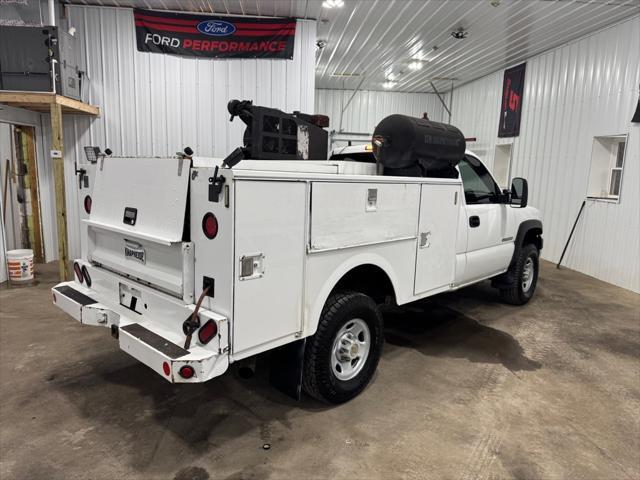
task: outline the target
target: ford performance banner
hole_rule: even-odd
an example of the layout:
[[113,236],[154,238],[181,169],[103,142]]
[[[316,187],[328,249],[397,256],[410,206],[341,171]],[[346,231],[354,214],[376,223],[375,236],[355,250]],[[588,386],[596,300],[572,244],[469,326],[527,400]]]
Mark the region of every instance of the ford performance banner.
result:
[[293,59],[296,22],[294,18],[263,18],[220,16],[208,16],[170,13],[136,9],[134,12],[137,46],[138,51],[213,58],[270,58]]

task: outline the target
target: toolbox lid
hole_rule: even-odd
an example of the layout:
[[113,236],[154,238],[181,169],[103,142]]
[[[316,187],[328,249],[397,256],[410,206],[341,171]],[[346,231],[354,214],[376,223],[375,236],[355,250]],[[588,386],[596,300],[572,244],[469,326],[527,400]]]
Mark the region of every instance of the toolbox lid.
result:
[[189,179],[190,160],[175,158],[153,158],[109,157],[100,160],[96,167],[95,183],[92,195],[92,209],[88,223],[96,227],[106,229],[160,243],[181,242],[183,234]]

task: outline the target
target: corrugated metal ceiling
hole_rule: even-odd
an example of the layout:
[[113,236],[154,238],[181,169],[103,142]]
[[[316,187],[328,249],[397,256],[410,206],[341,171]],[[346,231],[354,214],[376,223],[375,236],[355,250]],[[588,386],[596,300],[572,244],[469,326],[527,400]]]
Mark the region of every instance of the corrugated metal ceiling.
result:
[[[440,90],[449,90],[452,84],[460,85],[607,26],[640,13],[640,0],[345,0],[342,8],[324,9],[320,0],[67,0],[73,4],[115,6],[208,13],[274,16],[287,16],[319,20],[317,38],[326,42],[326,47],[316,52],[316,84],[317,88],[352,89],[358,87],[369,90],[381,90],[384,83],[393,80],[392,91],[432,92],[430,81]],[[460,40],[452,38],[451,32],[461,27],[468,32],[467,38]],[[411,70],[408,64],[418,61],[420,70]],[[632,42],[640,39],[627,39]]]

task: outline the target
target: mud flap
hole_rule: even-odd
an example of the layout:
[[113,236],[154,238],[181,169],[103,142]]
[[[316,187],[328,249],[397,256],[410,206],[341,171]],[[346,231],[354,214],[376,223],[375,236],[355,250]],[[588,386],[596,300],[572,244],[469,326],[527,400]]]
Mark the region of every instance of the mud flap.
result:
[[302,339],[285,345],[272,351],[270,355],[270,369],[269,380],[270,384],[283,393],[288,396],[299,401],[301,397],[304,354],[306,339]]

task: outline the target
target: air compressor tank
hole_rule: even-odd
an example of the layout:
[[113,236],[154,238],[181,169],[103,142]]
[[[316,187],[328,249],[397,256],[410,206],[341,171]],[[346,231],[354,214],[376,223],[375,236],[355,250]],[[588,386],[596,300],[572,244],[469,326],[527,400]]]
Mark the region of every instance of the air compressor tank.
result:
[[398,114],[394,114],[386,117],[376,126],[372,140],[374,154],[379,164],[383,166],[384,175],[413,176],[424,176],[446,178],[457,178],[457,171],[455,167],[464,157],[466,145],[464,136],[459,129],[451,125]]

